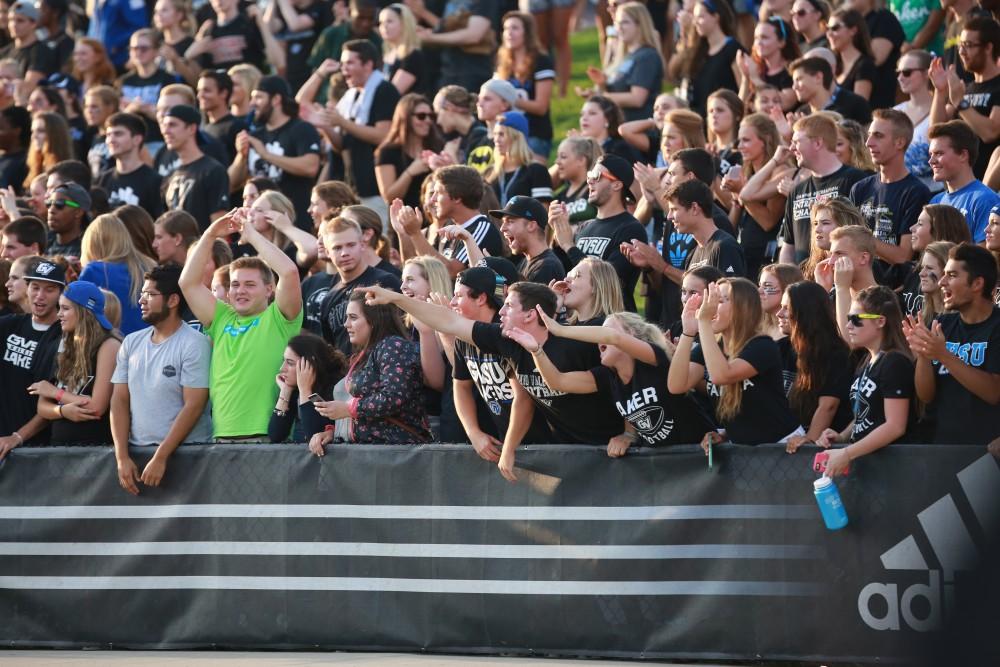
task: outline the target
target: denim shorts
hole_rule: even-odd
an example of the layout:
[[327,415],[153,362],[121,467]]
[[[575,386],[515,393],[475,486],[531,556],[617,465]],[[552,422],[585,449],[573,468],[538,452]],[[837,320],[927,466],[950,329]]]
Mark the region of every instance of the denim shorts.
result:
[[537,137],[528,137],[527,142],[529,147],[533,153],[545,157],[547,161],[552,149],[552,140],[541,139]]
[[532,13],[544,13],[553,9],[564,8],[569,8],[574,6],[576,0],[529,0],[529,11]]

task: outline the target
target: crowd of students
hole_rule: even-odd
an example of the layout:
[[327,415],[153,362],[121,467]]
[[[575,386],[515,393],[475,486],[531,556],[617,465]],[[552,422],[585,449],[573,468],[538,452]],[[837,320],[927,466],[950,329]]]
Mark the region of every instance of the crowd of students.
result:
[[[568,35],[576,10],[566,3],[530,3],[530,13],[489,0],[377,5],[369,1],[275,0],[260,5],[218,0],[195,11],[183,0],[159,0],[152,8],[110,0],[90,17],[62,0],[18,1],[6,7],[0,64],[0,228],[2,234],[0,460],[19,445],[114,443],[121,485],[130,492],[161,482],[171,453],[184,442],[303,442],[319,457],[330,442],[387,443],[465,442],[514,481],[516,448],[523,443],[584,443],[621,457],[633,446],[782,442],[792,454],[806,443],[830,449],[829,474],[894,442],[986,444],[1000,437],[1000,195],[1000,23],[984,9],[952,2],[944,13],[915,0],[890,3],[908,22],[870,0],[764,2],[755,16],[722,0],[599,4],[603,56],[586,71],[593,86],[568,91]],[[552,132],[551,100],[573,93],[580,98],[580,126],[561,138]],[[141,472],[129,452],[145,445],[155,453]]]

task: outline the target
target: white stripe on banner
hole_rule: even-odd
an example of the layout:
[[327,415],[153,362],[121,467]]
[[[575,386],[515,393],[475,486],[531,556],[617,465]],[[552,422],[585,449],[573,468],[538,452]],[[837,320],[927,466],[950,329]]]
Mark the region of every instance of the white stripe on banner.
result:
[[634,560],[657,559],[814,559],[824,557],[824,550],[818,547],[799,545],[749,545],[727,544],[661,545],[556,545],[360,543],[344,542],[285,542],[193,541],[189,542],[0,542],[0,556],[64,556],[131,557],[193,555],[266,556],[328,556],[417,558],[543,559],[590,559],[605,560],[628,559]]
[[451,520],[565,521],[652,521],[675,520],[816,520],[816,505],[701,505],[600,507],[508,506],[363,505],[314,505],[208,504],[136,506],[0,506],[0,520],[46,520],[217,518],[300,518],[359,519]]
[[280,591],[345,591],[513,595],[658,596],[686,595],[691,596],[818,596],[824,591],[826,585],[800,582],[762,581],[585,581],[475,580],[336,577],[178,576],[64,577],[0,576],[0,589],[16,590],[257,590]]

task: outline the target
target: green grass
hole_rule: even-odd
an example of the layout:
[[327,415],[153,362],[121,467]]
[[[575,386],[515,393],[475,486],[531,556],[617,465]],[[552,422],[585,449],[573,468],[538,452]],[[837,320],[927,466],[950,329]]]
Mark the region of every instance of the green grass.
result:
[[576,32],[571,36],[570,43],[573,59],[570,82],[566,98],[559,98],[557,91],[553,96],[550,106],[556,146],[565,135],[567,130],[577,128],[580,110],[584,100],[575,94],[575,86],[588,87],[591,83],[586,74],[586,70],[589,65],[599,65],[600,61],[597,30],[593,28]]

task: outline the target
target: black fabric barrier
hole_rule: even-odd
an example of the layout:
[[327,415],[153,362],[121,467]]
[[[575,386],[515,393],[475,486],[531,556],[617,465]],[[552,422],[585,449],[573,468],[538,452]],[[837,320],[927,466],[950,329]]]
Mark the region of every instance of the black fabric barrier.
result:
[[[699,449],[641,450],[613,461],[599,448],[559,446],[524,448],[518,452],[520,483],[510,484],[466,446],[336,446],[318,460],[301,445],[182,446],[170,461],[164,485],[133,498],[119,487],[111,448],[16,449],[0,470],[0,645],[61,647],[346,649],[713,659],[889,660],[946,655],[948,660],[977,650],[991,664],[1000,664],[993,639],[1000,600],[996,572],[975,570],[1000,530],[1000,465],[981,447],[894,446],[854,464],[850,477],[837,481],[851,522],[841,532],[826,531],[813,497],[812,450],[789,455],[776,446],[717,448],[712,472]],[[152,452],[133,452],[140,470]]]

